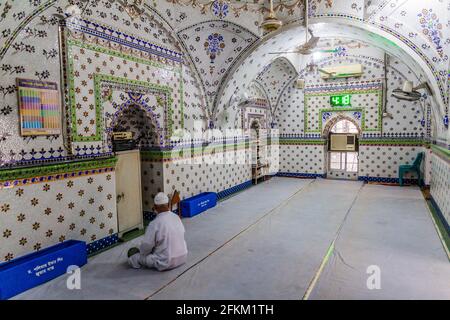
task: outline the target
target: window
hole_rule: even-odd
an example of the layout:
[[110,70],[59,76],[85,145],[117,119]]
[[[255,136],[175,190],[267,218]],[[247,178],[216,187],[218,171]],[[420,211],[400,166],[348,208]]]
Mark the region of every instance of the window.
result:
[[343,165],[345,162],[345,152],[331,152],[330,155],[330,169],[337,170],[344,170]]
[[346,155],[346,171],[349,172],[357,172],[358,170],[358,153],[356,152],[347,152]]
[[[329,164],[330,170],[342,171],[351,172],[358,172],[358,152],[337,152],[333,151],[329,153]],[[337,122],[331,129],[331,133],[353,134],[357,134],[359,133],[358,129],[354,123],[348,120],[344,119]],[[351,136],[347,138],[347,144],[354,144],[354,138],[355,137]]]
[[357,128],[354,123],[348,120],[342,119],[344,120],[339,121],[332,127],[331,132],[334,133],[351,133],[358,134],[359,132]]
[[356,152],[330,152],[330,169],[333,170],[352,172],[357,172],[358,170],[358,153]]

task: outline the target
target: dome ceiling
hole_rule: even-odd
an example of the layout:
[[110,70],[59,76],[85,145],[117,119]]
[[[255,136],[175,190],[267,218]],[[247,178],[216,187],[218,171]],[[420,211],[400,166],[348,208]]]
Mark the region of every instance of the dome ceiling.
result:
[[[414,51],[406,45],[387,35],[384,37],[374,32],[362,28],[348,23],[326,22],[316,19],[311,27],[315,35],[323,38],[319,43],[319,47],[326,48],[330,43],[331,39],[338,39],[355,43],[366,44],[397,58],[408,66],[410,70],[414,70],[417,78],[427,79],[433,88],[434,97],[438,112],[436,116],[441,117],[445,112],[445,106],[444,99],[446,92],[442,91],[443,83],[436,81],[435,75],[422,58]],[[263,68],[279,57],[285,56],[291,60],[294,65],[301,65],[301,60],[309,60],[311,56],[304,56],[297,54],[269,54],[275,51],[293,51],[297,47],[303,43],[305,38],[304,27],[300,25],[290,26],[277,33],[263,40],[257,48],[245,58],[243,62],[238,63],[239,67],[235,71],[230,77],[229,83],[234,85],[223,91],[222,99],[219,108],[225,105],[231,95],[237,93],[243,88],[239,83],[238,79],[249,78],[256,78]]]

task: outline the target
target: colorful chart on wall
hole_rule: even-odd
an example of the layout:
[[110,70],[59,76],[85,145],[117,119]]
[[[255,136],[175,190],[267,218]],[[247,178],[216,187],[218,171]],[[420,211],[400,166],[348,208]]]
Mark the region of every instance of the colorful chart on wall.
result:
[[61,118],[60,101],[57,83],[37,80],[23,79],[17,78],[17,84],[19,105],[21,136],[53,135],[61,134]]

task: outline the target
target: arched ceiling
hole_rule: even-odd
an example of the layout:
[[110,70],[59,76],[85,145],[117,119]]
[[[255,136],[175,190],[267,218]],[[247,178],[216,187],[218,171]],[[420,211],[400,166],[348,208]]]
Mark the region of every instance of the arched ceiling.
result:
[[270,108],[273,110],[275,107],[280,96],[287,84],[288,84],[294,79],[298,76],[298,72],[289,59],[284,57],[280,57],[274,60],[261,71],[255,80],[265,92],[267,96]]
[[206,97],[206,101],[209,106],[213,106],[216,100],[218,90],[222,83],[223,77],[241,55],[247,49],[259,39],[256,35],[240,26],[230,22],[223,22],[211,20],[199,23],[178,31],[177,35],[184,47],[187,55],[195,67],[204,91]]
[[[434,109],[436,119],[441,119],[446,113],[447,95],[446,74],[443,76],[439,69],[441,65],[430,61],[420,50],[401,41],[391,34],[364,23],[337,18],[314,18],[310,27],[316,36],[324,38],[342,38],[360,41],[382,50],[404,62],[410,69],[416,71],[416,75],[427,80],[433,90]],[[238,63],[236,68],[229,74],[227,84],[219,94],[222,98],[217,106],[219,109],[225,106],[230,96],[239,93],[244,88],[238,79],[251,79],[256,78],[263,68],[277,58],[283,56],[291,60],[294,65],[300,65],[305,57],[297,54],[283,54],[275,55],[270,53],[276,51],[291,51],[303,43],[305,38],[305,28],[300,24],[292,24],[267,37],[260,41],[258,46]]]
[[[450,32],[448,15],[450,11],[447,1],[441,0],[426,1],[406,0],[355,0],[351,1],[329,0],[309,0],[310,22],[317,35],[324,37],[336,37],[363,40],[403,60],[410,68],[426,75],[435,93],[437,116],[441,117],[448,112],[448,99],[449,83],[448,79],[450,38]],[[169,48],[178,46],[177,39],[173,36],[182,30],[190,29],[193,25],[213,20],[220,22],[233,22],[238,32],[248,32],[257,37],[262,37],[262,30],[258,27],[267,9],[268,0],[163,0],[159,1],[144,0],[138,1],[144,12],[144,16],[139,19],[133,20],[125,16],[121,30],[135,32],[133,26],[154,30],[152,24],[156,23],[165,30],[163,37],[155,32],[156,40]],[[254,79],[260,71],[276,57],[268,55],[270,51],[294,48],[304,41],[303,23],[304,13],[304,0],[274,0],[277,15],[284,23],[283,29],[279,32],[257,40],[255,45],[248,46],[240,57],[236,58],[232,68],[227,69],[214,83],[221,82],[217,89],[215,102],[209,106],[210,116],[214,116],[220,108],[224,108],[232,95]],[[29,24],[40,19],[42,23],[52,23],[50,12],[61,12],[67,4],[89,4],[85,14],[101,20],[109,20],[104,12],[114,8],[123,13],[123,1],[115,0],[37,0],[25,5],[13,2],[0,2],[0,20],[5,29],[0,30],[0,59],[2,59],[16,39]],[[217,4],[230,3],[228,9],[217,10]],[[296,66],[300,57],[287,56]],[[228,42],[227,47],[234,49],[232,44]],[[207,50],[203,50],[203,54],[207,55]]]

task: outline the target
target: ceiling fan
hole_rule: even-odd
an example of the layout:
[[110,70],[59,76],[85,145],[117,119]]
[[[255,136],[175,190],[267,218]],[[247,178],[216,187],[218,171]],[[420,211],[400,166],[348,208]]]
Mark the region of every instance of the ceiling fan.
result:
[[[309,7],[308,0],[306,0],[305,3],[305,27],[306,31],[305,34],[306,36],[305,43],[296,48],[296,50],[292,51],[271,52],[270,54],[294,53],[296,53],[304,55],[308,55],[314,53],[313,49],[315,49],[317,45],[320,38],[315,36],[314,35],[312,31],[309,27]],[[334,50],[325,50],[323,51],[330,52],[334,52]],[[311,35],[311,38],[307,39],[309,34]]]
[[392,92],[392,96],[400,100],[412,101],[416,101],[420,99],[422,96],[422,94],[416,90],[422,89],[425,89],[429,95],[430,93],[431,95],[431,90],[427,82],[424,82],[415,87],[413,86],[413,82],[409,81],[405,81],[403,85],[402,89],[394,89]]

